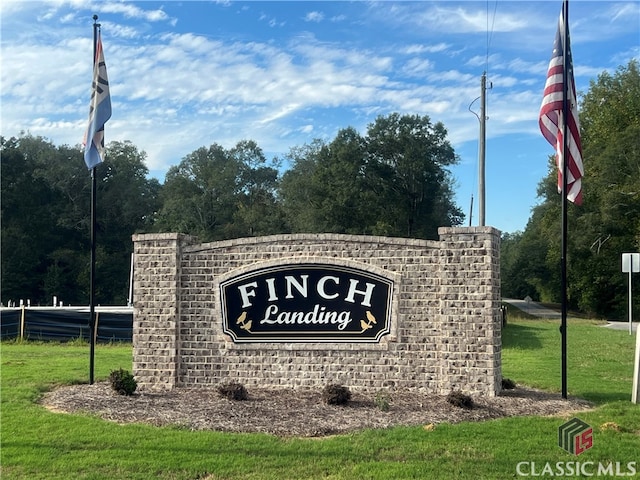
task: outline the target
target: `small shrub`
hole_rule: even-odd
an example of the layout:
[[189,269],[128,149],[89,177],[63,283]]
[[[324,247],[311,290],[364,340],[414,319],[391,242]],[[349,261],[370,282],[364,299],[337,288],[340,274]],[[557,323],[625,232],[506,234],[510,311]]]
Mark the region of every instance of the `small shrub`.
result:
[[447,399],[448,402],[453,405],[460,408],[470,409],[473,408],[473,401],[471,397],[459,391],[453,391],[448,394]]
[[390,410],[390,405],[389,398],[387,394],[382,392],[378,392],[375,398],[375,404],[378,409],[384,412],[386,412]]
[[223,397],[225,397],[230,400],[243,401],[248,399],[248,393],[246,389],[242,384],[234,382],[222,384],[217,387],[218,393]]
[[515,389],[516,387],[516,383],[512,380],[508,378],[503,378],[502,381],[502,388],[505,389]]
[[109,379],[112,389],[116,391],[119,395],[133,395],[137,387],[137,383],[133,375],[128,371],[124,370],[122,369],[111,371]]
[[329,405],[346,405],[351,398],[351,393],[348,388],[338,384],[331,384],[326,386],[323,390],[322,397],[324,402]]

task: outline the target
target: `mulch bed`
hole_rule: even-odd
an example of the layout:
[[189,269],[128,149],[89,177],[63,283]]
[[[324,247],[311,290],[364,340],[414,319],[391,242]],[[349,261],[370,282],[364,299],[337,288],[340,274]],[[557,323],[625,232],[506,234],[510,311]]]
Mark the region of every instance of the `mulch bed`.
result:
[[522,387],[504,391],[497,397],[473,397],[474,408],[466,409],[451,405],[444,396],[413,392],[389,392],[385,397],[389,408],[385,411],[380,407],[384,402],[374,394],[352,392],[351,401],[345,406],[326,405],[322,400],[322,391],[250,388],[248,400],[236,401],[223,398],[213,389],[177,389],[163,393],[137,393],[131,396],[117,395],[108,382],[58,387],[43,396],[41,403],[51,411],[69,413],[84,413],[122,424],[131,423],[143,423],[158,426],[176,426],[193,430],[209,430],[229,432],[261,432],[279,436],[316,437],[347,433],[370,428],[378,429],[399,426],[433,425],[445,422],[452,423],[493,419],[502,417],[536,415],[567,415],[592,408],[592,403],[579,399],[562,399],[560,395]]

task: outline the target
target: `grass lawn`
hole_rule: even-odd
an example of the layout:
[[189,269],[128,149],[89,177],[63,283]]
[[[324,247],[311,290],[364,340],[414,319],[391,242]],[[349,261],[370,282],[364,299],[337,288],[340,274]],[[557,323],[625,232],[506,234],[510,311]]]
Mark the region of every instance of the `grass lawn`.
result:
[[[579,413],[579,418],[593,427],[594,446],[578,457],[557,447],[557,428],[571,416],[507,418],[478,423],[441,424],[429,432],[420,426],[364,431],[358,433],[318,439],[278,438],[262,434],[233,434],[214,432],[192,432],[179,427],[158,428],[145,425],[118,425],[90,415],[53,414],[36,403],[42,393],[58,385],[88,381],[88,345],[4,342],[1,346],[1,427],[0,472],[3,479],[317,479],[495,479],[518,478],[516,467],[521,461],[521,472],[540,477],[546,462],[594,462],[584,473],[596,473],[598,464],[613,465],[611,473],[632,473],[630,465],[640,474],[640,406],[630,403],[635,338],[624,331],[607,330],[588,321],[570,320],[568,332],[568,394],[589,399],[597,405],[592,411]],[[559,322],[511,318],[503,334],[503,375],[519,383],[551,391],[560,390],[560,347]],[[110,371],[120,368],[131,370],[131,345],[97,345],[95,361],[97,380],[106,379]]]

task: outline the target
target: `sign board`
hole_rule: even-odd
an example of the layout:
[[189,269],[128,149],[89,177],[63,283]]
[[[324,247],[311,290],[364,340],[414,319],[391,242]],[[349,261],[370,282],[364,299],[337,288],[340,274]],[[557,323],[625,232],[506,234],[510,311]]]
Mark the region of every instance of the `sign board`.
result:
[[262,342],[354,342],[377,343],[385,335],[390,333],[393,281],[370,272],[350,267],[325,264],[284,264],[250,271],[220,282],[220,293],[223,321],[223,331],[237,343]]
[[622,253],[622,273],[640,273],[640,253]]

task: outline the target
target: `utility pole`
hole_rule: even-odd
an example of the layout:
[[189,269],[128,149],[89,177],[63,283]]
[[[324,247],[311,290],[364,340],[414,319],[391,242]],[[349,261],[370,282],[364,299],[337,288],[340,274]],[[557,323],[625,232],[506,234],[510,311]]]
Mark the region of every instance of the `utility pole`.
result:
[[486,120],[486,72],[483,72],[481,79],[481,94],[480,113],[479,117],[480,123],[479,150],[479,171],[478,180],[479,226],[485,226],[485,160]]

